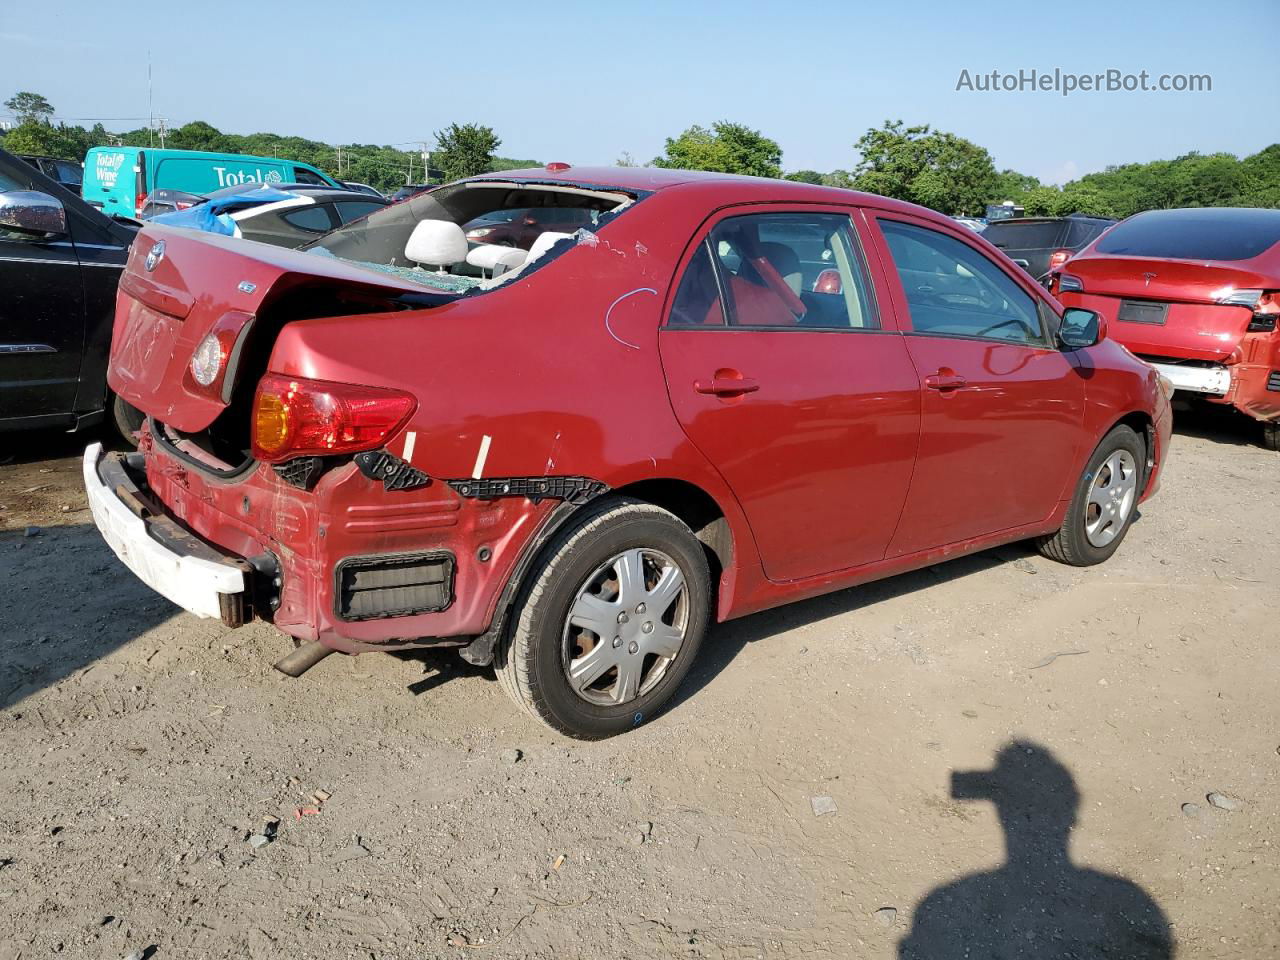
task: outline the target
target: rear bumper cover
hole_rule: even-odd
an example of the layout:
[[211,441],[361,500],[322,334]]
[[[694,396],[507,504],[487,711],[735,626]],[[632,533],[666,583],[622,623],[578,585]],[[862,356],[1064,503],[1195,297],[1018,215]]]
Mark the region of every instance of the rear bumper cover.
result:
[[249,586],[253,569],[247,561],[225,555],[189,533],[164,514],[157,514],[123,453],[105,453],[100,442],[87,447],[82,461],[86,493],[94,521],[110,549],[139,579],[177,605],[200,618],[221,619],[230,626],[240,626],[249,619]]
[[1230,389],[1232,380],[1230,368],[1223,366],[1214,366],[1206,367],[1175,364],[1153,361],[1148,361],[1165,377],[1172,382],[1175,390],[1219,396],[1225,396]]

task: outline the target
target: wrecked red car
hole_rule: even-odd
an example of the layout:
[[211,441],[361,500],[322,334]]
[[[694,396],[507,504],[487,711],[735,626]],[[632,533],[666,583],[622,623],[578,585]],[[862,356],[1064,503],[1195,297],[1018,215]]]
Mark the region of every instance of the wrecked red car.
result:
[[[299,251],[166,227],[147,227],[134,248],[119,292],[110,387],[147,414],[136,454],[85,451],[84,475],[95,520],[112,549],[146,582],[190,612],[235,626],[260,616],[299,644],[276,666],[295,676],[329,653],[454,646],[469,663],[494,665],[505,691],[537,718],[575,737],[604,737],[640,724],[662,708],[688,671],[710,624],[1012,541],[1036,537],[1046,555],[1074,565],[1104,561],[1122,541],[1138,502],[1155,492],[1171,429],[1167,397],[1157,372],[1108,339],[1098,314],[1062,308],[1005,257],[966,228],[925,209],[884,198],[804,184],[669,170],[557,168],[487,175],[446,186],[377,212]],[[593,229],[544,233],[530,246],[478,267],[462,227],[492,211],[556,207],[589,212]]]
[[1231,406],[1261,422],[1264,446],[1280,450],[1280,216],[1280,209],[1203,208],[1148,211],[1124,220],[1050,276],[1050,288],[1064,304],[1094,310],[1109,320],[1111,336],[1155,367],[1188,397]]

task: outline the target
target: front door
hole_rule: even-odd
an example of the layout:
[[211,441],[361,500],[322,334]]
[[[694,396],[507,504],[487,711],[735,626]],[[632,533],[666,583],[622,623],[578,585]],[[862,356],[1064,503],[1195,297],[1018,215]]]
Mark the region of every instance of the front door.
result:
[[[69,234],[44,241],[0,225],[0,419],[71,414],[75,401],[84,345],[85,323],[80,265]],[[33,185],[8,167],[0,169],[0,192],[31,190]]]
[[888,553],[898,556],[1035,523],[1049,517],[1076,478],[1070,474],[1080,455],[1085,383],[1081,374],[1055,345],[1047,309],[1011,273],[1017,268],[1000,266],[957,231],[954,235],[931,224],[896,215],[877,219],[884,255],[891,261],[901,285],[894,292],[900,320],[910,320],[904,339],[922,385],[922,420],[919,456],[902,519]]
[[848,211],[801,212],[770,206],[765,213],[726,212],[703,229],[686,261],[659,342],[671,403],[687,435],[722,474],[744,508],[768,577],[778,582],[812,577],[882,559],[901,512],[911,474],[919,426],[919,384],[900,333],[883,328]]

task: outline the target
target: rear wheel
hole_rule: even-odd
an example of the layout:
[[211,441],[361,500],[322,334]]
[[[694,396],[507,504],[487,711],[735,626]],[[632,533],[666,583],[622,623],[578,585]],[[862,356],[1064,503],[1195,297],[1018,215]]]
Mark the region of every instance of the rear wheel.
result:
[[1280,422],[1263,422],[1262,425],[1263,430],[1262,441],[1264,448],[1273,451],[1280,451]]
[[570,736],[596,740],[628,730],[651,718],[668,702],[689,669],[708,626],[711,594],[709,567],[701,545],[684,523],[667,511],[649,504],[611,497],[590,510],[548,547],[516,606],[510,631],[496,654],[496,670],[504,691],[539,720]]
[[1127,533],[1140,494],[1145,460],[1145,443],[1131,427],[1120,425],[1109,432],[1098,445],[1078,483],[1062,527],[1054,535],[1040,539],[1037,545],[1045,556],[1070,565],[1085,566],[1103,562],[1113,554]]
[[128,443],[132,446],[136,446],[137,442],[136,434],[141,428],[145,415],[118,396],[111,394],[110,414],[112,422],[118,434]]

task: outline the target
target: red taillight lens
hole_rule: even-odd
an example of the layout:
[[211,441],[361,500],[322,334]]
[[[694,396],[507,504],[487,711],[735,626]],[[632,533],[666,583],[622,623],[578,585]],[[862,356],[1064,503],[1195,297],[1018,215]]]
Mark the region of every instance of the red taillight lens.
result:
[[1058,249],[1051,253],[1048,261],[1050,269],[1059,267],[1066,263],[1068,259],[1072,256],[1073,251],[1066,249]]
[[267,374],[259,384],[254,403],[252,447],[255,458],[267,462],[279,462],[293,457],[353,453],[378,447],[406,421],[416,407],[416,400],[409,394],[396,390]]
[[148,201],[148,195],[145,193],[139,193],[136,198],[135,203],[135,215],[140,218],[145,207]]

